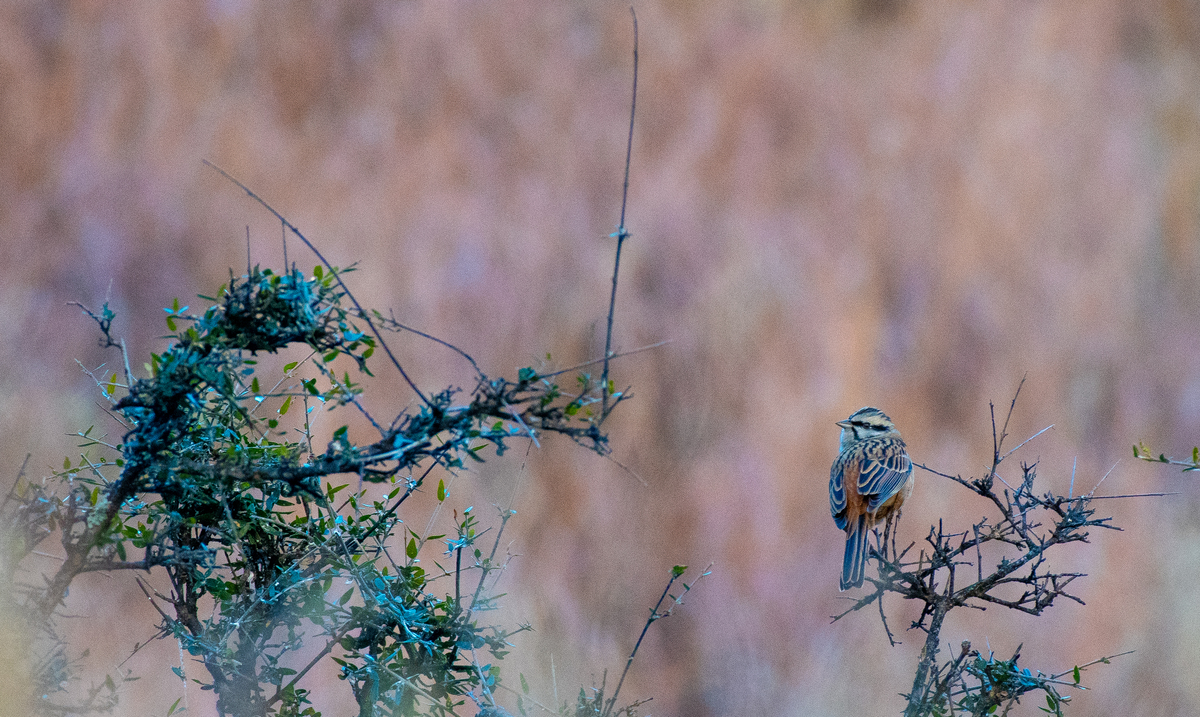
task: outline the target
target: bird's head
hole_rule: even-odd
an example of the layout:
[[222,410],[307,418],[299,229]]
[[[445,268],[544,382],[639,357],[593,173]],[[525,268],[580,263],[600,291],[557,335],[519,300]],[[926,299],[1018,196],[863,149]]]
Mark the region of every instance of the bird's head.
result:
[[853,413],[846,419],[835,424],[841,428],[840,445],[842,449],[859,441],[878,436],[900,436],[891,418],[875,407],[864,407]]

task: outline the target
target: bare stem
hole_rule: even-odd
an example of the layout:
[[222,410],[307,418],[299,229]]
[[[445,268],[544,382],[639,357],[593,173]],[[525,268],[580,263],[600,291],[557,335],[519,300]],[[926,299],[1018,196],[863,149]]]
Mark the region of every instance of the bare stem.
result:
[[246,185],[215,164],[205,159],[203,162],[240,188],[249,196],[278,218],[287,229],[297,236],[317,257],[323,265],[330,269],[339,285],[353,304],[361,317],[367,324],[383,349],[404,380],[425,405],[433,406],[431,402],[420,390],[404,369],[387,344],[379,330],[340,276],[333,266],[309,239],[302,234],[292,223]]
[[623,244],[630,234],[625,224],[629,183],[634,125],[636,109],[638,66],[638,30],[636,12],[631,5],[630,10],[632,15],[634,40],[633,53],[633,87],[622,198],[619,227],[614,234],[617,242],[609,310],[607,317],[607,326],[603,368],[601,380],[602,386],[602,403],[601,418],[606,418],[609,411],[609,368],[611,355],[612,337],[620,261]]

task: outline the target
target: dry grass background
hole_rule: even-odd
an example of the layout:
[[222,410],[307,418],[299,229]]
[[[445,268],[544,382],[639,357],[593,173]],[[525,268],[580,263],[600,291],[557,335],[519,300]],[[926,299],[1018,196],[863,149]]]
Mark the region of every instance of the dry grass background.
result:
[[[827,515],[826,479],[838,437],[832,422],[867,403],[895,417],[917,459],[949,472],[979,472],[990,450],[987,402],[1006,403],[1023,375],[1029,377],[1013,435],[1057,426],[1026,451],[1053,484],[1089,487],[1116,463],[1103,491],[1178,490],[1178,497],[1108,503],[1125,530],[1076,551],[1087,606],[1063,605],[1037,620],[974,612],[948,624],[947,642],[969,639],[1050,669],[1133,648],[1137,653],[1088,672],[1073,715],[1193,715],[1199,713],[1200,488],[1190,477],[1133,462],[1128,446],[1139,439],[1181,455],[1200,439],[1200,3],[1190,0],[1007,3],[994,2],[640,1],[642,77],[629,220],[632,231],[617,310],[619,349],[670,339],[669,346],[620,361],[617,378],[638,394],[615,418],[616,457],[646,479],[645,487],[611,464],[562,444],[492,462],[457,483],[463,499],[516,506],[507,612],[536,624],[512,660],[540,694],[569,698],[605,667],[618,670],[672,564],[716,565],[679,614],[653,628],[626,690],[655,715],[895,715],[917,659],[917,635],[890,649],[872,613],[831,625],[842,539]],[[65,301],[112,302],[136,357],[156,349],[164,304],[211,290],[245,261],[247,225],[255,261],[279,263],[279,226],[199,161],[205,157],[246,181],[341,263],[363,262],[353,284],[363,300],[471,351],[486,370],[511,374],[549,352],[556,367],[599,355],[623,156],[631,47],[627,5],[602,1],[194,3],[9,0],[0,7],[0,389],[0,462],[13,476],[26,451],[40,473],[74,448],[65,434],[104,420],[74,361],[103,362],[90,328]],[[73,592],[68,633],[92,647],[91,670],[111,670],[153,631],[145,602],[123,577],[91,579]],[[184,689],[162,664],[178,659],[173,644],[156,643],[126,664],[145,677],[129,688],[120,714],[162,714]],[[901,534],[915,540],[937,518],[965,525],[983,508],[922,473]],[[405,338],[396,347],[424,387],[469,381],[469,372],[427,343]],[[327,715],[349,714],[342,684],[332,682],[316,698]],[[410,400],[397,381],[380,381],[379,411]],[[194,713],[209,711],[195,687],[187,695]],[[892,602],[895,625],[913,616]]]

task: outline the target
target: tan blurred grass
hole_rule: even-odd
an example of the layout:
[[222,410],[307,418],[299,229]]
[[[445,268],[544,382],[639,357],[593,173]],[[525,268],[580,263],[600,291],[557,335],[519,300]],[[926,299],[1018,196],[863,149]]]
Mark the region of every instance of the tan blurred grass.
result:
[[[618,667],[671,564],[717,565],[681,614],[655,626],[628,687],[630,696],[654,695],[653,714],[873,714],[894,712],[915,663],[915,638],[892,650],[869,614],[831,626],[840,538],[827,515],[824,481],[837,433],[831,422],[870,402],[895,417],[918,459],[950,471],[979,470],[990,447],[986,402],[1005,403],[1023,375],[1030,391],[1018,410],[1016,436],[1057,424],[1028,454],[1061,487],[1077,455],[1079,483],[1093,483],[1139,439],[1180,454],[1200,440],[1200,335],[1196,330],[1200,164],[1200,10],[1187,1],[1070,3],[754,2],[640,4],[643,71],[629,222],[633,232],[619,297],[617,341],[623,350],[669,338],[670,346],[622,361],[617,378],[639,394],[614,427],[618,458],[645,477],[649,487],[565,445],[487,465],[476,479],[480,500],[505,502],[517,493],[510,613],[536,623],[521,667],[546,694],[552,652],[563,698],[604,666]],[[90,329],[64,302],[111,300],[137,356],[155,348],[164,304],[210,290],[245,262],[244,228],[249,225],[254,261],[278,262],[278,227],[199,162],[206,157],[248,182],[341,263],[364,262],[355,284],[363,300],[472,351],[487,370],[512,372],[548,352],[557,367],[598,355],[623,152],[630,48],[627,7],[619,3],[46,3],[15,0],[0,8],[0,264],[3,465],[18,466],[25,451],[48,466],[74,447],[62,434],[102,421],[72,359],[101,363]],[[1200,644],[1191,598],[1199,569],[1195,488],[1186,478],[1123,461],[1106,484],[1115,491],[1182,490],[1180,498],[1113,505],[1126,531],[1084,552],[1087,607],[1063,606],[1037,622],[986,614],[964,616],[947,639],[972,639],[1055,668],[1134,647],[1139,653],[1093,672],[1098,689],[1077,697],[1076,714],[1196,714],[1200,691],[1190,676]],[[982,509],[923,476],[905,520],[910,539],[936,518],[969,522]],[[425,386],[465,381],[470,374],[425,343],[405,339],[397,347]],[[127,702],[130,713],[165,711],[181,689],[173,677],[143,681]],[[103,580],[74,595],[76,612],[120,604]],[[94,651],[99,671],[115,665],[149,629]],[[397,383],[382,381],[380,407],[409,400]]]

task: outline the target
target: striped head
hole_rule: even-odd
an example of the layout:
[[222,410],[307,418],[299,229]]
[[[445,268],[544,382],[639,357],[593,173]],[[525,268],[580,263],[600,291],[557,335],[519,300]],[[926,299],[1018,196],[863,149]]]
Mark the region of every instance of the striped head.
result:
[[848,447],[866,439],[883,436],[901,437],[891,419],[879,409],[872,407],[864,407],[855,412],[848,418],[835,424],[841,428],[840,441],[840,450],[845,451]]

